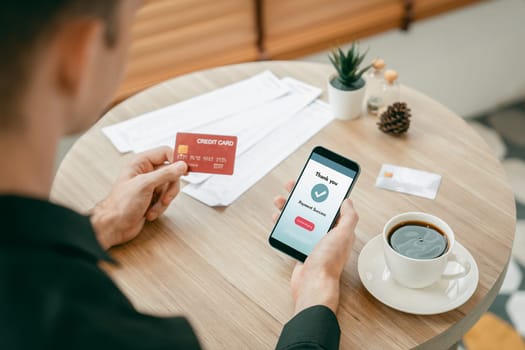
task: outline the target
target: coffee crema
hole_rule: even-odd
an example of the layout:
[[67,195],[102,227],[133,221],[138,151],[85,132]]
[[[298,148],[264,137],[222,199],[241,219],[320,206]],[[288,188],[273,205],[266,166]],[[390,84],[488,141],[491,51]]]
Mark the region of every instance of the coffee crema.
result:
[[388,235],[388,241],[390,245],[396,252],[407,257],[417,259],[431,259],[436,258],[444,254],[448,248],[448,240],[446,235],[436,226],[426,222],[420,221],[407,221],[398,224],[391,229]]

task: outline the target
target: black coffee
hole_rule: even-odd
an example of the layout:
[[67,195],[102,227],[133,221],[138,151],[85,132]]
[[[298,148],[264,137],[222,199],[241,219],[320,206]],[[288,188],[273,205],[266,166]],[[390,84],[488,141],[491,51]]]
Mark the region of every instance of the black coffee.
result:
[[440,256],[445,253],[448,247],[448,241],[445,234],[437,227],[428,223],[420,221],[409,221],[398,224],[389,231],[388,239],[389,243],[394,250],[400,254],[410,258],[419,259],[432,259]]

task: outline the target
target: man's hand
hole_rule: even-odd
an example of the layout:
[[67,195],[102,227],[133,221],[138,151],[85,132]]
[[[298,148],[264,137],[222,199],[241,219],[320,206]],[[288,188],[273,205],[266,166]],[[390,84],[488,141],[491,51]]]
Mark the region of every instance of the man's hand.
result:
[[129,241],[137,236],[141,230],[146,220],[151,221],[159,217],[165,210],[178,193],[180,188],[179,178],[187,172],[187,164],[181,161],[172,164],[173,150],[168,147],[161,147],[138,155],[131,164],[123,170],[110,193],[106,198],[95,206],[92,212],[91,221],[100,244],[106,249]]
[[[336,313],[339,301],[340,278],[353,246],[355,238],[354,230],[358,221],[358,217],[351,200],[347,199],[341,205],[339,218],[336,226],[319,241],[304,263],[297,263],[292,274],[291,281],[292,295],[295,302],[295,314],[309,307],[317,305],[325,305]],[[278,197],[273,202],[280,211],[286,202],[285,197]],[[290,182],[285,186],[290,192],[294,183]]]

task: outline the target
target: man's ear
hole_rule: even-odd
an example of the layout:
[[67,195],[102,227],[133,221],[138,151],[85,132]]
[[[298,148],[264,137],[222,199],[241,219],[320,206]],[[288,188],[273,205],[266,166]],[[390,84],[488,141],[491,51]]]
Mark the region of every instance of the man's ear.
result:
[[64,93],[70,96],[78,94],[92,70],[95,65],[94,61],[97,56],[97,52],[100,48],[100,41],[102,37],[103,25],[99,20],[82,20],[72,21],[64,25],[60,28],[59,41],[57,48],[58,60],[58,82],[59,86]]

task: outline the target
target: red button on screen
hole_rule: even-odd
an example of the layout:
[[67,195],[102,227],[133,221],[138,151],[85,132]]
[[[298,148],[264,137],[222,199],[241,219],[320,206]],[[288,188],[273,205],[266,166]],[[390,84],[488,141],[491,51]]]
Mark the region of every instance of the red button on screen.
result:
[[315,226],[314,223],[311,222],[299,216],[297,216],[294,221],[296,225],[297,225],[309,231],[311,231],[313,230]]

